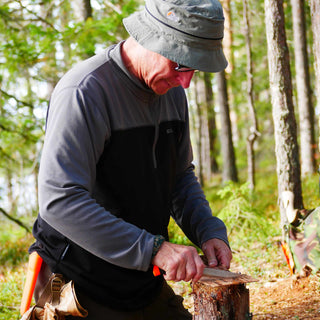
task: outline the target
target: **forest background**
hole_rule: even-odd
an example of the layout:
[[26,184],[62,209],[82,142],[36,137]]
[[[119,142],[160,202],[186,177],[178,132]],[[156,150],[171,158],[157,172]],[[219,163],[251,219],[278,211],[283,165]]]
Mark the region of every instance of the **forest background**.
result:
[[[226,222],[234,255],[234,265],[258,277],[286,277],[289,273],[278,245],[285,237],[284,231],[288,221],[288,207],[300,210],[319,207],[318,149],[320,94],[320,1],[224,0],[225,24],[224,50],[229,62],[227,71],[216,74],[197,72],[187,93],[189,99],[191,132],[197,173],[214,213]],[[140,1],[84,0],[0,0],[0,224],[0,319],[17,319],[19,301],[24,280],[28,246],[32,243],[31,228],[37,213],[37,177],[45,129],[46,112],[51,92],[62,75],[77,63],[128,37],[121,20],[143,5]],[[170,227],[171,242],[191,244],[171,220]]]

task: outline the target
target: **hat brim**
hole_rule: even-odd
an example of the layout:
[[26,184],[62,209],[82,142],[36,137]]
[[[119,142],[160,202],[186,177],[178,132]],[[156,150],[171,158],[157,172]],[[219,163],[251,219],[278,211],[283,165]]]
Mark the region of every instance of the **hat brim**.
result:
[[222,49],[222,40],[204,39],[185,34],[181,38],[181,33],[177,30],[171,28],[160,23],[153,19],[153,22],[145,11],[141,11],[133,14],[123,20],[124,25],[129,34],[141,45],[148,50],[155,52],[177,63],[205,72],[219,72],[225,69],[228,64]]

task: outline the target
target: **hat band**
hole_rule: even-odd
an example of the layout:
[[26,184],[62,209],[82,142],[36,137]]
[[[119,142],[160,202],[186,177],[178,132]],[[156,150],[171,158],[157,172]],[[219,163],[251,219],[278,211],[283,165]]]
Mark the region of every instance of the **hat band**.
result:
[[162,24],[170,28],[187,35],[201,39],[210,40],[221,40],[224,38],[222,37],[216,38],[212,38],[197,36],[184,31],[178,29],[168,24],[167,24],[156,17],[148,10],[147,6],[145,6],[146,11],[156,20]]

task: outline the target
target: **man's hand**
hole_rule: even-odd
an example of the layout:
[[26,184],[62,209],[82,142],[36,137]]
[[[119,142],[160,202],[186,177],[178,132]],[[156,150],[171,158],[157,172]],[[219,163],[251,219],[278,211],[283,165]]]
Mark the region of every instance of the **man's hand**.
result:
[[222,269],[228,270],[230,267],[230,263],[232,258],[232,254],[230,249],[227,244],[223,241],[219,239],[214,238],[207,241],[202,245],[202,250],[204,253],[208,261],[209,267],[218,267]]
[[165,279],[173,281],[190,281],[197,282],[201,277],[205,266],[197,251],[194,247],[190,246],[179,245],[164,241],[159,250],[153,259],[152,264],[156,265],[161,269],[165,271]]

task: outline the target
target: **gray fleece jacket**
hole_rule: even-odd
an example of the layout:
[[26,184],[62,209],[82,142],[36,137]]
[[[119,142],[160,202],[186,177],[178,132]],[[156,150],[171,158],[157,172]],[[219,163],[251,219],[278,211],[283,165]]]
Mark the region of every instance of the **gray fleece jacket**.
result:
[[[40,164],[39,185],[40,214],[33,228],[36,242],[30,250],[37,250],[54,272],[62,272],[67,278],[74,279],[80,288],[101,303],[112,303],[113,307],[123,309],[125,300],[127,309],[134,309],[150,302],[161,287],[161,280],[153,278],[150,265],[155,235],[160,234],[168,238],[167,227],[171,215],[190,240],[199,246],[208,239],[218,238],[228,243],[225,226],[222,221],[213,216],[208,203],[194,174],[192,162],[192,153],[189,132],[187,101],[182,87],[172,89],[165,95],[159,96],[129,73],[123,64],[120,52],[121,43],[75,66],[61,79],[52,95],[48,111],[45,141]],[[125,279],[124,284],[119,286],[121,279]]]

